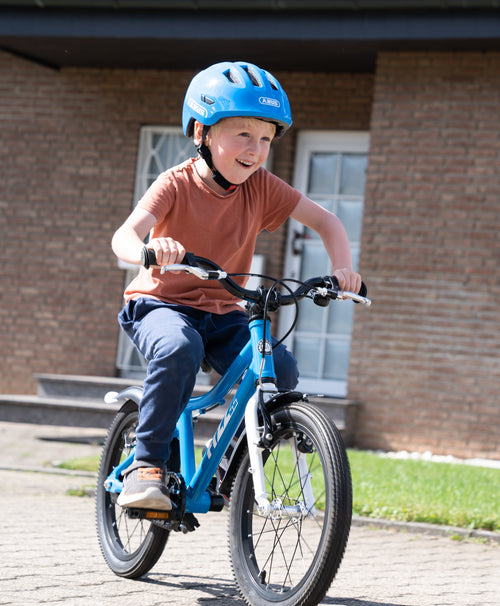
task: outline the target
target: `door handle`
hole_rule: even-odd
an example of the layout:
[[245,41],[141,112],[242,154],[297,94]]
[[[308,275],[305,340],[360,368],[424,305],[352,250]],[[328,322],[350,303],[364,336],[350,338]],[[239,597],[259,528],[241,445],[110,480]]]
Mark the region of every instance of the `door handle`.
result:
[[291,247],[293,255],[301,255],[303,250],[303,242],[306,238],[305,231],[294,230],[293,234],[292,239]]

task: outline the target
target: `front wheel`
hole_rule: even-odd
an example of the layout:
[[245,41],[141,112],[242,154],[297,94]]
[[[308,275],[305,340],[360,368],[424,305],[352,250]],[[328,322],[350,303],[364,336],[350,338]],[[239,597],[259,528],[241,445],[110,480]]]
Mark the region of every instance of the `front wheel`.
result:
[[135,402],[128,399],[117,414],[109,430],[104,446],[99,467],[96,494],[96,518],[98,538],[102,554],[109,567],[118,575],[129,578],[138,578],[150,570],[161,556],[168,538],[169,532],[157,524],[141,519],[131,519],[125,510],[116,503],[118,494],[105,490],[104,482],[115,467],[131,454],[136,442],[135,431],[138,419],[138,408]]
[[242,597],[250,605],[277,604],[288,606],[315,606],[321,601],[330,586],[341,562],[349,534],[352,512],[352,495],[350,470],[342,439],[335,425],[319,410],[303,401],[278,407],[270,414],[274,430],[272,445],[263,453],[264,469],[268,499],[271,504],[270,514],[258,510],[254,498],[254,491],[248,453],[243,459],[236,476],[231,494],[229,514],[229,543],[233,572]]

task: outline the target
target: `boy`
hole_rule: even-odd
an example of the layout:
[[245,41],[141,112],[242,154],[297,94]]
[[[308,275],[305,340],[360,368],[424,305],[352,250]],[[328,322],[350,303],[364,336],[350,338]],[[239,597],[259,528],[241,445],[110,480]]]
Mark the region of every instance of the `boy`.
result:
[[[264,229],[274,231],[290,216],[317,232],[323,241],[341,288],[356,292],[361,288],[361,277],[353,271],[350,249],[345,230],[337,218],[261,167],[268,157],[272,140],[282,135],[292,124],[290,108],[285,92],[271,74],[248,62],[214,64],[194,77],[187,91],[183,108],[183,127],[185,135],[193,137],[199,155],[161,174],[112,238],[112,249],[121,260],[140,265],[145,236],[150,233],[149,247],[155,251],[158,266],[180,263],[186,251],[214,260],[229,273],[244,273],[249,271],[257,236]],[[218,373],[223,374],[248,339],[248,319],[236,300],[215,281],[200,281],[184,274],[161,274],[157,267],[141,271],[125,292],[126,305],[119,316],[120,324],[147,360],[148,367],[139,414],[135,462],[125,471],[124,488],[118,499],[120,506],[165,510],[172,509],[163,481],[164,470],[175,425],[193,390],[197,373],[204,357]],[[279,388],[292,389],[297,385],[298,374],[295,359],[281,344],[273,352]]]

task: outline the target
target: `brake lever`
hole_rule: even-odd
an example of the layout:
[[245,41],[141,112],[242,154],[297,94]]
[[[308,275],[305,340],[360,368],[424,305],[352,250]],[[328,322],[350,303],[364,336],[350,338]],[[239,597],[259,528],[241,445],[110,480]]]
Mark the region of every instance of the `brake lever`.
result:
[[360,303],[370,308],[372,301],[368,298],[359,294],[354,293],[349,291],[339,291],[337,295],[337,299],[344,300],[351,300],[355,303]]
[[164,274],[171,271],[183,271],[186,273],[194,275],[198,278],[202,280],[217,279],[217,280],[226,278],[228,274],[224,271],[220,270],[207,270],[202,268],[198,266],[194,266],[183,264],[174,264],[170,265],[166,265],[161,267],[160,273]]
[[330,286],[326,289],[328,292],[328,296],[332,299],[347,300],[351,300],[355,303],[361,303],[368,307],[371,306],[371,300],[366,297],[367,293],[367,288],[364,282],[361,283],[361,287],[359,293],[354,293],[350,291],[341,291],[337,278],[334,276],[326,276],[322,279]]

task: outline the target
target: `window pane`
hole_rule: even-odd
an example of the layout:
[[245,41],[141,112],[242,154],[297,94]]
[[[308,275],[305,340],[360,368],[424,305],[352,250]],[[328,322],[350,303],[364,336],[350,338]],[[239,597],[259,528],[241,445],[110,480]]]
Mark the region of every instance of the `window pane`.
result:
[[346,302],[331,302],[328,311],[328,333],[340,334],[349,336],[351,333],[353,322],[353,304]]
[[346,229],[350,243],[360,241],[361,232],[363,209],[363,201],[352,201],[340,200],[338,208],[338,216]]
[[186,137],[182,135],[174,137],[169,137],[170,141],[169,142],[168,152],[166,154],[166,167],[174,166],[182,162],[189,157],[197,157],[198,155],[192,139]]
[[310,164],[309,183],[308,189],[309,193],[335,193],[336,189],[335,187],[337,175],[337,170],[339,159],[339,154],[333,153],[318,153],[311,154]]
[[322,329],[324,308],[319,307],[309,300],[303,300],[299,307],[299,313],[296,328],[299,331],[307,331],[311,333],[321,333]]
[[319,376],[320,356],[320,348],[318,339],[297,337],[295,340],[294,349],[294,354],[297,360],[301,375],[307,377],[315,377]]
[[301,279],[306,279],[323,274],[328,272],[330,266],[328,257],[322,246],[305,240],[302,255]]
[[324,377],[328,379],[337,380],[345,380],[347,376],[348,371],[349,353],[350,345],[348,341],[337,339],[328,339],[326,347],[326,355]]
[[161,173],[162,171],[162,165],[159,160],[159,159],[156,155],[152,155],[150,159],[150,160],[147,172],[151,175],[157,175]]
[[365,175],[367,160],[367,156],[364,154],[346,154],[343,156],[342,165],[340,191],[341,194],[357,195],[363,195],[365,186]]

